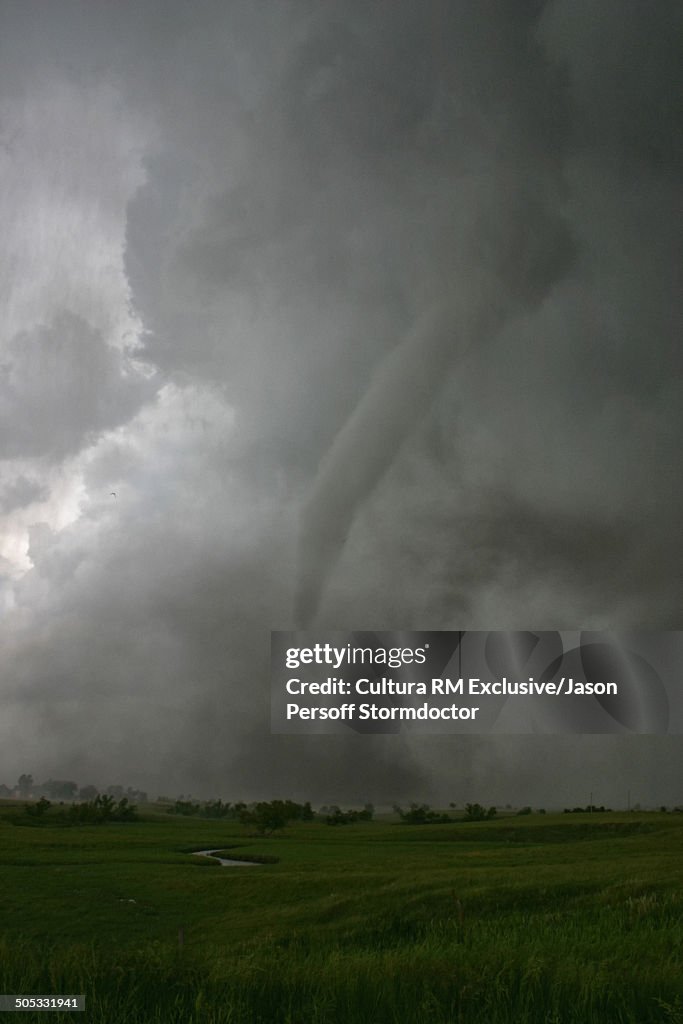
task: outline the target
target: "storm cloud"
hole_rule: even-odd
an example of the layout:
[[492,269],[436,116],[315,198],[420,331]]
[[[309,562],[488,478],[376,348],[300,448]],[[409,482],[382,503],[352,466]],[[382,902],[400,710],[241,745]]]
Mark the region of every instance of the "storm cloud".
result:
[[682,8],[666,0],[649,9],[633,0],[501,0],[376,4],[156,2],[122,5],[6,1],[1,5],[0,158],[4,175],[0,427],[3,708],[0,778],[11,784],[20,772],[231,798],[281,795],[318,800],[470,799],[542,803],[621,799],[630,770],[645,802],[675,802],[681,743],[636,737],[485,737],[426,743],[397,736],[278,737],[268,731],[268,631],[306,623],[337,629],[675,629],[680,625],[681,481],[680,233]]

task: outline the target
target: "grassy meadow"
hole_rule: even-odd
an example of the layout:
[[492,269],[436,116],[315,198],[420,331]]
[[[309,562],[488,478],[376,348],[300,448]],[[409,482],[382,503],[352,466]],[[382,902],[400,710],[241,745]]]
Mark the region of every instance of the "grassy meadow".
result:
[[[379,821],[334,828],[318,822],[293,824],[271,838],[254,838],[242,824],[150,814],[142,821],[102,826],[22,826],[8,807],[0,808],[0,992],[11,994],[86,994],[86,1013],[24,1013],[21,1020],[69,1020],[108,1024],[258,1024],[485,1024],[683,1023],[683,814],[528,815],[477,823],[415,826]],[[224,867],[190,852],[205,848],[278,859],[258,866]]]

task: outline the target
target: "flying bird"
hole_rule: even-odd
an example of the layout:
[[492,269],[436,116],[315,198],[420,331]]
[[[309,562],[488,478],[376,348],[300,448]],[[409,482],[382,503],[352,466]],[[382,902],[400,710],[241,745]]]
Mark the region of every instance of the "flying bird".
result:
[[114,496],[116,499],[117,495],[116,492],[110,492],[111,496]]

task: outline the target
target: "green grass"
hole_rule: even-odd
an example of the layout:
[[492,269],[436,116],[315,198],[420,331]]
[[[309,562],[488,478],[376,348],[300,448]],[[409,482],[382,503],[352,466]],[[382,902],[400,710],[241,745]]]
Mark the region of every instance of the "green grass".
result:
[[[473,824],[413,827],[379,822],[334,828],[315,823],[288,827],[281,836],[255,839],[239,824],[159,816],[138,823],[85,828],[21,827],[0,820],[0,992],[15,994],[87,994],[86,1014],[54,1014],[46,1019],[135,1024],[384,1024],[470,1022],[553,1024],[683,1022],[683,817],[661,814],[534,816]],[[205,848],[223,849],[230,856],[277,858],[277,862],[246,868],[225,868],[188,852]],[[24,1014],[21,1020],[46,1020],[45,1015]]]

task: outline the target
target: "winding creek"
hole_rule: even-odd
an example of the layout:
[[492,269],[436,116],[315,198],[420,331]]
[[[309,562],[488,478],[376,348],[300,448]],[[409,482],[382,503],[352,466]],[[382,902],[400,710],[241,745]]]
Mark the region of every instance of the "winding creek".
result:
[[220,847],[213,850],[196,851],[192,854],[196,856],[211,857],[219,862],[218,863],[222,866],[227,867],[243,867],[260,866],[257,862],[229,859],[218,857],[215,855],[220,851]]

